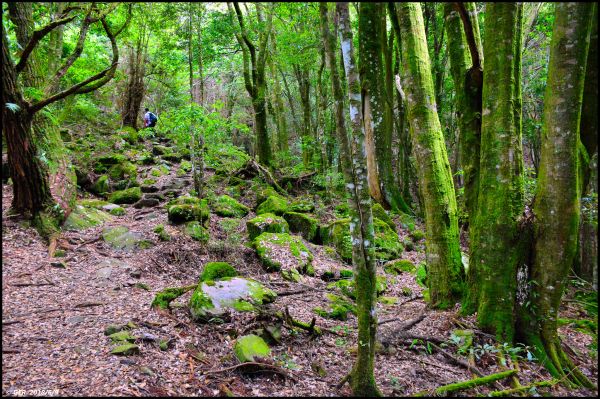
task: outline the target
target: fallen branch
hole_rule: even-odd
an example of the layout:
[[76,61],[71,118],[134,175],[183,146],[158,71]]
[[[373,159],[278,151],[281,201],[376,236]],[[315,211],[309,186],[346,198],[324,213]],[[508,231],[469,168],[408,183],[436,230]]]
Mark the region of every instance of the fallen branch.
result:
[[254,371],[263,372],[272,372],[283,376],[290,379],[295,382],[299,382],[297,378],[281,369],[280,367],[266,363],[254,362],[245,362],[236,365],[216,370],[209,370],[201,372],[203,375],[220,373],[229,371],[250,366],[255,367],[260,367],[261,369]]
[[18,324],[16,323],[21,323],[24,321],[20,320],[8,320],[4,321],[3,319],[2,324],[3,326],[7,325]]
[[280,193],[286,195],[287,193],[275,180],[271,174],[268,170],[253,159],[249,159],[246,164],[239,169],[234,174],[234,176],[238,177],[246,175],[250,176],[254,176],[259,173],[263,178],[268,183]]
[[441,353],[456,364],[461,366],[468,370],[473,372],[478,375],[478,376],[483,377],[483,373],[476,367],[472,366],[466,362],[454,356],[448,352],[444,350],[437,345],[432,342],[431,343],[431,344],[437,351]]
[[278,318],[282,320],[292,327],[297,327],[304,330],[309,332],[312,335],[316,335],[320,336],[323,333],[320,327],[315,326],[316,320],[314,316],[310,324],[295,319],[290,315],[288,307],[286,305],[285,309],[285,313],[277,312],[275,314]]
[[[421,313],[420,315],[413,319],[405,323],[398,328],[399,331],[411,329],[410,328],[422,321],[425,317],[425,313]],[[399,318],[393,318],[391,319],[383,320],[378,322],[378,325],[381,325],[396,321],[399,321],[403,319]]]
[[433,392],[429,390],[418,392],[412,395],[413,397],[428,396],[436,395],[437,396],[445,396],[449,393],[473,388],[479,386],[489,384],[516,374],[517,370],[512,369],[497,373],[461,382],[453,383],[436,388]]
[[31,286],[38,286],[55,285],[53,282],[46,280],[47,282],[36,283],[34,282],[20,282],[9,284],[9,285],[18,287]]
[[288,291],[282,292],[277,294],[278,297],[289,296],[301,294],[310,291],[307,289],[303,289],[305,290]]
[[532,388],[537,387],[548,387],[556,385],[560,381],[553,379],[551,380],[547,380],[535,382],[531,384],[510,389],[497,391],[493,391],[485,395],[476,395],[478,396],[499,397],[503,397],[510,396],[513,394],[525,391],[527,391]]
[[73,309],[80,308],[93,307],[98,306],[102,306],[106,304],[107,303],[99,302],[83,302],[85,303],[81,303],[74,306]]

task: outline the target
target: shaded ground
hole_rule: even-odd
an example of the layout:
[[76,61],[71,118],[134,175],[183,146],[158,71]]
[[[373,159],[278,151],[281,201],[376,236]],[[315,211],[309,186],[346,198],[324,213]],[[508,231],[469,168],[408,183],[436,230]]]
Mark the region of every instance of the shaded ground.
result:
[[[313,308],[326,306],[327,281],[305,276],[301,284],[284,281],[278,273],[265,273],[253,249],[243,245],[247,239],[245,221],[255,216],[252,211],[236,229],[224,230],[214,213],[210,220],[211,241],[204,246],[182,233],[182,228],[168,224],[164,201],[158,207],[138,209],[126,205],[126,214],[102,225],[79,232],[63,232],[58,245],[67,251],[65,269],[52,266],[47,247],[33,229],[26,228],[19,219],[7,215],[13,187],[3,185],[2,318],[2,391],[5,396],[45,389],[61,395],[127,395],[144,396],[177,395],[221,396],[229,392],[237,396],[329,396],[350,395],[349,386],[335,387],[349,370],[355,357],[351,350],[356,341],[356,318],[351,315],[347,321],[330,320],[314,315]],[[237,364],[231,350],[233,341],[261,322],[253,313],[236,314],[222,324],[194,324],[187,309],[188,293],[172,303],[172,313],[150,309],[153,296],[163,288],[195,284],[205,263],[210,261],[228,261],[244,276],[254,278],[281,294],[270,309],[288,308],[292,316],[308,323],[315,316],[316,325],[332,329],[319,338],[284,328],[281,344],[271,347],[275,360],[293,379],[267,373],[243,374],[237,370],[211,372]],[[384,344],[376,359],[375,377],[385,396],[402,396],[473,377],[472,373],[415,337],[422,337],[437,342],[449,341],[453,329],[474,328],[474,317],[459,317],[456,309],[444,312],[428,310],[421,296],[422,289],[409,272],[396,277],[388,276],[389,288],[383,295],[397,297],[398,303],[390,305],[378,304],[379,321],[398,319],[380,326],[380,339]],[[108,324],[123,324],[132,321],[136,326],[132,335],[146,336],[139,355],[120,357],[109,354],[113,346],[103,332]],[[597,384],[597,355],[590,356],[591,336],[565,325],[560,332],[583,372]],[[125,225],[154,243],[154,247],[127,252],[113,250],[100,238],[103,227]],[[475,330],[475,343],[483,352],[474,363],[485,375],[502,370],[495,355],[482,347],[490,337]],[[520,384],[549,379],[549,375],[535,362],[521,361]],[[323,247],[306,243],[314,254],[315,268],[326,264],[339,268],[348,266],[326,254]],[[557,385],[537,390],[557,396],[594,396],[596,391],[585,390],[569,391]],[[173,239],[168,242],[159,241],[153,230],[158,223],[163,223]],[[424,260],[422,241],[416,251],[403,253],[403,258],[417,263]],[[564,313],[569,317],[581,316],[576,303],[568,301]],[[424,319],[402,333],[402,325],[422,314]],[[449,342],[445,350],[466,363],[467,357],[456,354],[457,347]],[[489,386],[462,392],[470,396],[490,392]],[[169,175],[161,177],[157,186],[176,179],[174,166]],[[502,380],[491,389],[510,389],[510,380]],[[157,344],[160,339],[170,340],[169,350],[162,351]],[[251,196],[241,200],[253,209],[254,204]],[[409,288],[412,293],[404,296],[402,288]],[[404,237],[408,233],[399,228],[399,234]],[[219,185],[216,191],[220,194],[225,187]]]

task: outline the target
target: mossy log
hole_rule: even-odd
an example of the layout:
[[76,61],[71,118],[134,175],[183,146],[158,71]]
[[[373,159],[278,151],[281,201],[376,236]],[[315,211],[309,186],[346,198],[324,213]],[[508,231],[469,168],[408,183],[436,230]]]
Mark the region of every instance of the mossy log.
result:
[[432,394],[436,396],[446,396],[447,394],[461,390],[470,389],[479,386],[495,382],[495,381],[509,377],[517,373],[517,370],[513,369],[508,370],[482,377],[475,378],[470,380],[445,385],[437,388],[432,392],[429,390],[418,392],[412,395],[413,397],[432,396]]
[[485,395],[479,395],[477,396],[500,397],[505,397],[513,395],[517,393],[528,391],[533,388],[542,387],[550,387],[557,384],[559,380],[553,379],[551,380],[547,380],[535,382],[526,386],[522,386],[505,390],[495,391],[489,393]]

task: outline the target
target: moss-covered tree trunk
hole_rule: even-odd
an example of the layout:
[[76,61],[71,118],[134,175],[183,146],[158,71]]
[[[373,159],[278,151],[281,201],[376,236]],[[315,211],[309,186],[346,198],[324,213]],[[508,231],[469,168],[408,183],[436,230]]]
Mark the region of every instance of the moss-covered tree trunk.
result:
[[436,107],[435,96],[420,3],[400,3],[399,8],[399,17],[402,40],[402,83],[407,99],[407,114],[409,120],[418,175],[424,200],[426,231],[426,256],[430,301],[433,306],[444,308],[452,306],[462,293],[464,278],[464,271],[461,260],[458,231],[457,209],[452,177]]
[[357,358],[349,377],[354,396],[380,396],[374,376],[375,337],[377,324],[376,311],[376,284],[373,218],[371,208],[371,200],[367,178],[365,143],[362,118],[359,74],[355,62],[348,8],[348,3],[337,3],[336,8],[338,14],[339,32],[344,63],[348,84],[348,92],[352,129],[351,140],[346,130],[343,108],[344,101],[338,73],[334,47],[334,40],[330,34],[326,3],[320,3],[322,32],[331,73],[333,91],[336,107],[337,130],[350,208],[351,220],[350,228],[352,239],[354,273],[356,281],[356,296],[358,319],[358,343]]
[[145,91],[144,79],[147,50],[149,35],[147,39],[145,31],[146,27],[144,23],[140,29],[139,35],[136,41],[135,47],[130,47],[128,63],[129,64],[127,80],[127,88],[125,92],[125,99],[121,113],[123,126],[128,126],[138,130],[139,115]]
[[[450,64],[450,69],[455,88],[456,115],[458,120],[459,134],[460,161],[464,174],[464,186],[465,206],[470,219],[474,217],[477,202],[478,190],[481,129],[481,110],[483,74],[482,67],[483,54],[482,50],[475,4],[471,2],[464,3],[445,3],[444,7]],[[461,21],[461,13],[466,22]]]
[[488,5],[486,12],[486,36],[484,40],[484,53],[486,60],[486,70],[483,83],[483,101],[479,190],[476,214],[470,226],[471,250],[469,273],[469,295],[463,304],[465,312],[478,311],[478,323],[482,328],[495,334],[498,338],[511,343],[514,336],[514,312],[517,269],[522,251],[518,250],[521,237],[518,227],[518,221],[524,210],[523,161],[521,141],[520,68],[522,13],[522,3],[495,3]]
[[[273,101],[276,116],[278,133],[277,138],[277,149],[285,154],[289,153],[287,122],[285,117],[282,96],[281,86],[274,66],[274,62],[270,56],[269,65],[269,69],[272,81],[272,103]],[[275,45],[273,45],[274,49]]]
[[533,283],[528,299],[530,306],[524,306],[526,324],[523,330],[527,342],[535,347],[538,357],[553,375],[563,377],[574,384],[592,387],[591,383],[575,366],[562,350],[557,332],[557,317],[566,279],[575,256],[580,214],[580,194],[578,167],[578,139],[584,83],[586,62],[593,9],[592,3],[557,3],[551,44],[547,86],[544,101],[544,114],[542,130],[542,158],[534,206],[534,258],[529,275]]

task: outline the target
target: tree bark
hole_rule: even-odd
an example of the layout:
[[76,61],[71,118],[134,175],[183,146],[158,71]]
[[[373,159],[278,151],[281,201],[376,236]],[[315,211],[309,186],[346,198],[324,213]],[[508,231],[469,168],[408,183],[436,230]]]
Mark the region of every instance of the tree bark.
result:
[[557,3],[551,44],[547,86],[545,94],[542,133],[542,158],[534,207],[534,260],[530,270],[531,280],[535,282],[527,299],[532,304],[524,307],[526,326],[523,330],[527,342],[535,348],[537,356],[554,376],[563,377],[573,385],[594,386],[575,366],[562,350],[557,332],[557,317],[566,279],[575,255],[580,213],[580,189],[578,183],[578,136],[584,87],[585,71],[581,66],[586,64],[593,11],[591,3]]
[[[481,109],[483,76],[481,43],[475,5],[474,3],[462,3],[457,7],[463,7],[468,19],[466,24],[461,22],[461,12],[457,8],[456,3],[444,3],[451,72],[454,83],[456,95],[456,113],[458,121],[459,133],[460,163],[463,167],[465,204],[469,220],[474,217],[477,203],[479,175],[481,128]],[[472,58],[470,49],[473,45],[475,53]],[[465,31],[469,29],[470,33],[466,35]],[[473,40],[468,40],[467,36],[471,36]]]
[[518,221],[524,210],[524,192],[521,129],[520,86],[522,15],[522,3],[494,3],[487,6],[486,13],[488,20],[484,42],[484,53],[486,60],[486,71],[483,82],[483,101],[479,190],[476,214],[471,223],[471,252],[468,277],[469,285],[467,300],[462,303],[466,312],[477,310],[477,317],[480,327],[493,333],[504,342],[512,342],[514,335],[514,312],[517,270],[521,257],[518,244],[522,238],[518,226]]
[[364,151],[365,140],[362,124],[359,77],[354,59],[351,32],[348,11],[348,3],[337,3],[338,21],[345,68],[348,79],[348,94],[350,101],[350,117],[352,124],[352,140],[348,137],[343,109],[344,104],[334,47],[334,40],[331,36],[327,14],[327,3],[320,3],[321,27],[329,66],[331,70],[332,89],[336,105],[336,116],[338,137],[350,208],[353,261],[356,279],[356,296],[358,316],[358,344],[357,359],[348,378],[355,396],[382,396],[375,383],[374,372],[375,338],[377,324],[376,311],[376,291],[373,218],[371,208],[371,199],[367,182],[366,155]]
[[459,244],[457,210],[452,177],[444,142],[442,131],[436,109],[435,96],[420,3],[400,3],[399,8],[399,18],[402,37],[402,56],[403,72],[402,85],[406,91],[407,111],[417,166],[417,170],[423,196],[425,212],[427,269],[430,300],[433,307],[446,308],[452,306],[462,293],[464,276]]

